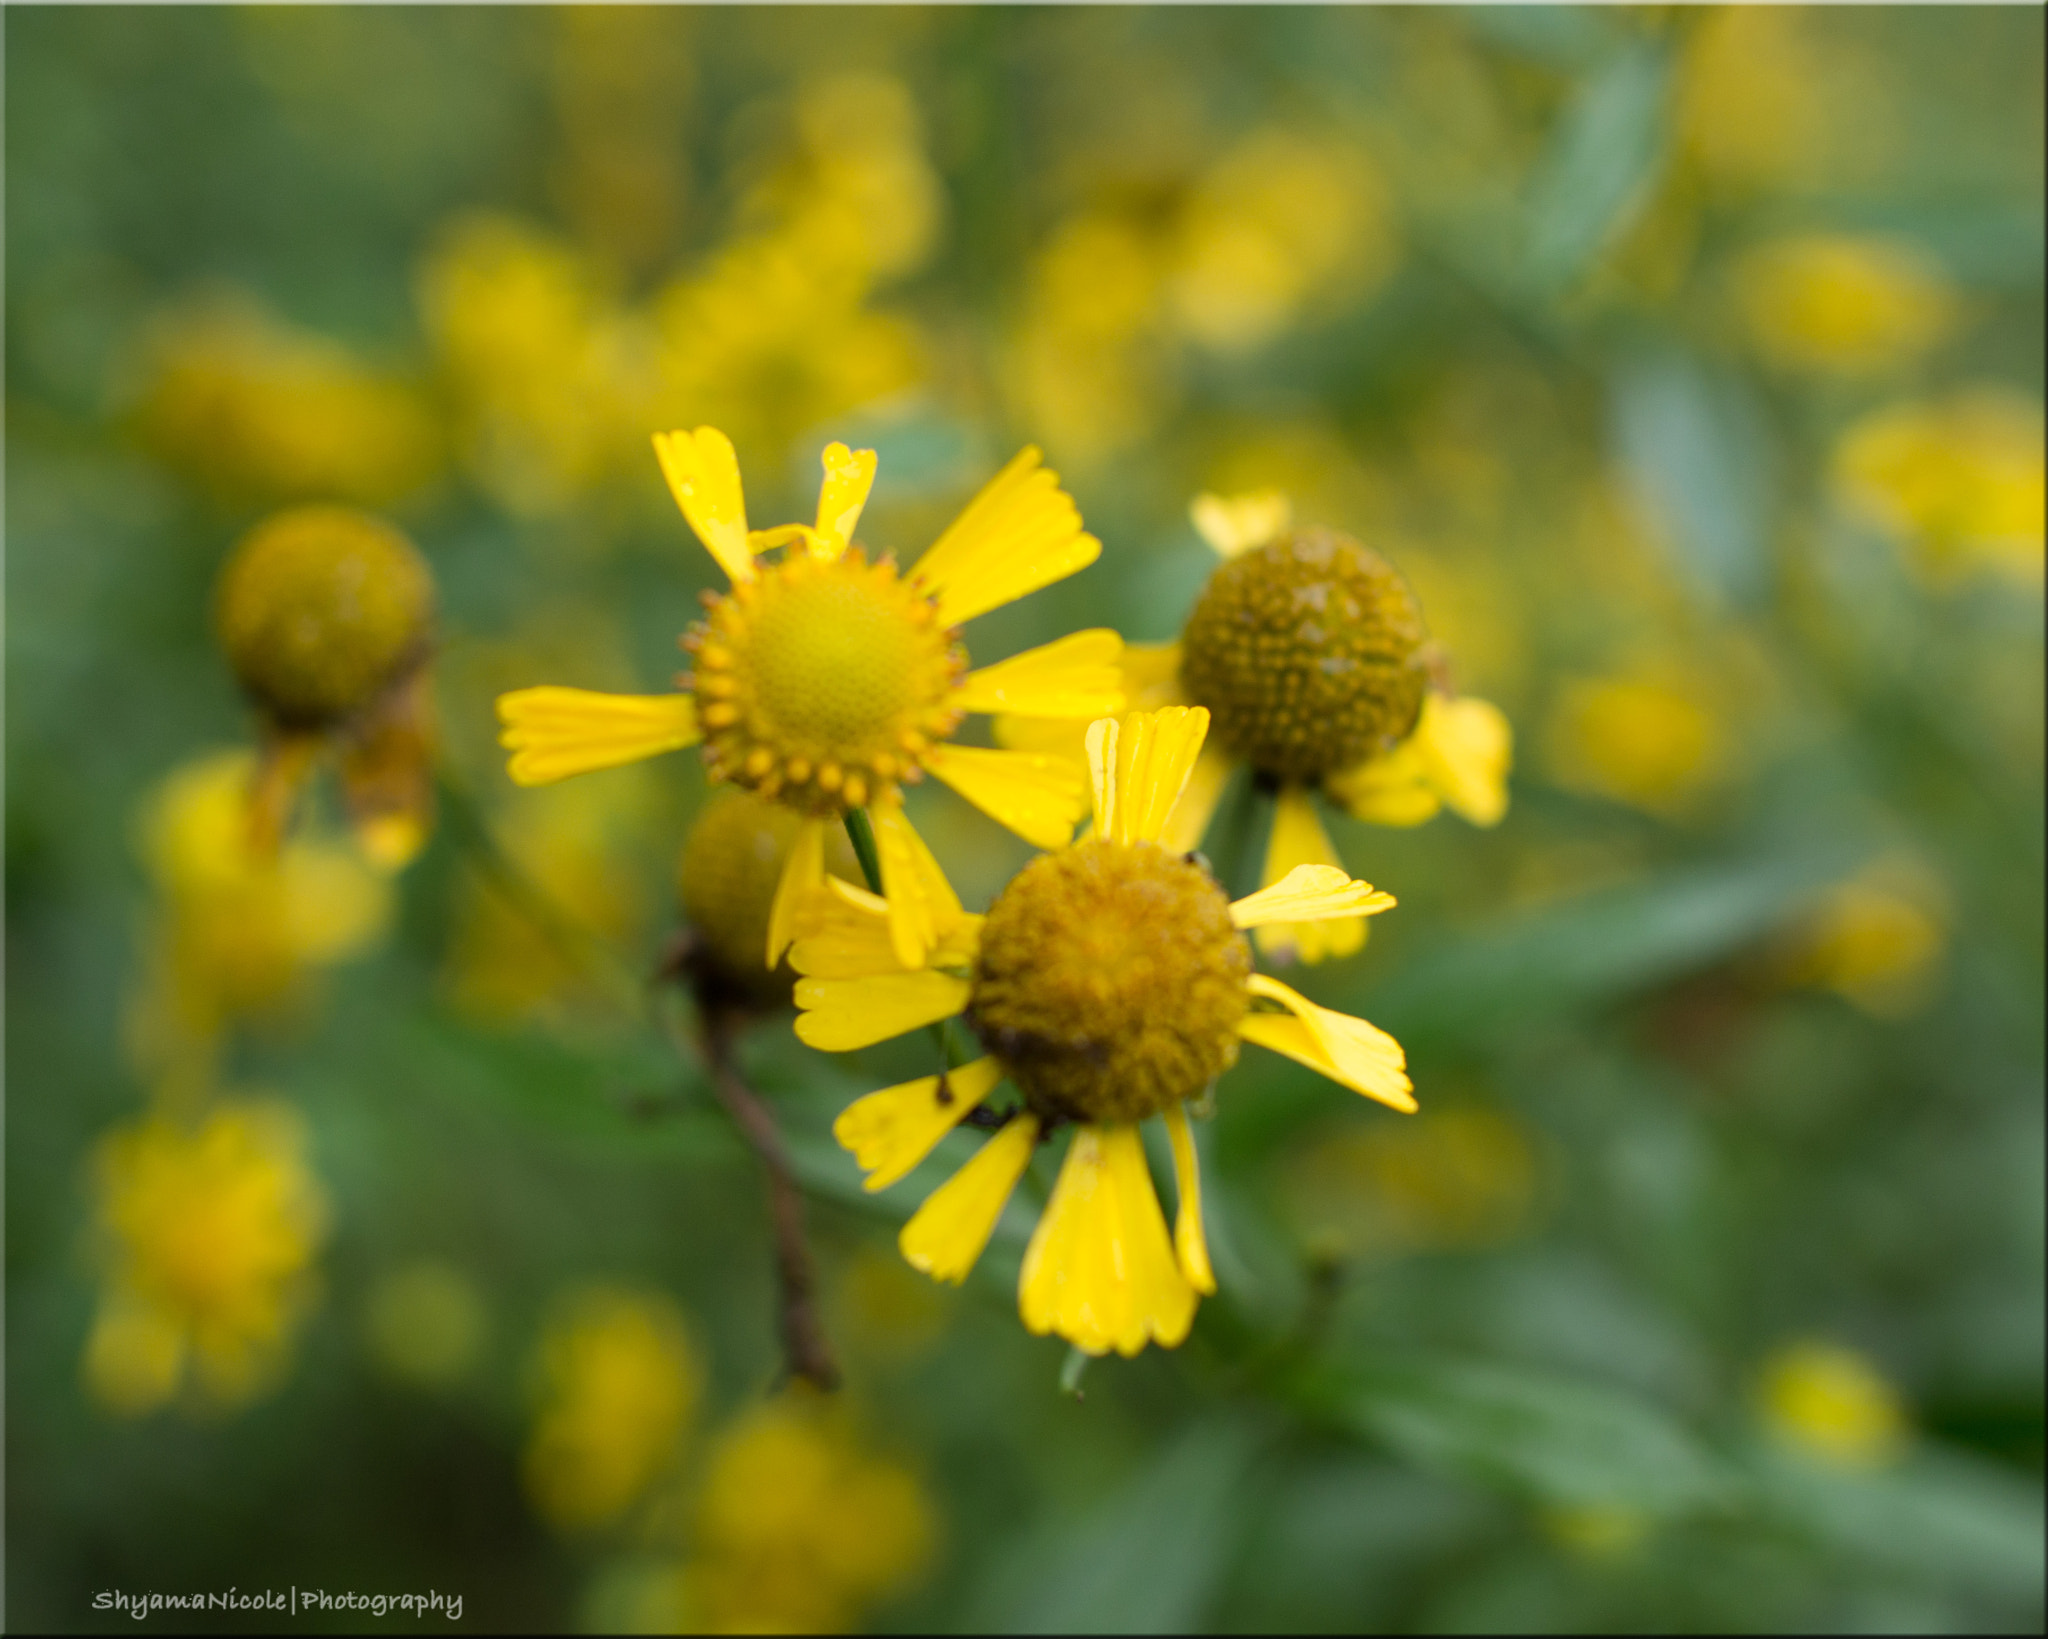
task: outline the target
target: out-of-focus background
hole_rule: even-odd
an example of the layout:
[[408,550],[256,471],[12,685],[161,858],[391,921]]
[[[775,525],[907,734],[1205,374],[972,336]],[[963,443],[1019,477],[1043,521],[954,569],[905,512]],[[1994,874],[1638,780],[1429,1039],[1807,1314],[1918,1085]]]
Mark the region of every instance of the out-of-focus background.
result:
[[[2043,1619],[2043,18],[2040,9],[91,9],[10,10],[6,25],[7,1025],[7,1611],[18,1629],[132,1628],[95,1595],[284,1588],[458,1594],[483,1628],[2014,1629]],[[758,519],[806,516],[828,438],[881,452],[864,538],[912,556],[1015,448],[1039,442],[1105,545],[1097,566],[974,627],[978,663],[1087,625],[1170,639],[1211,563],[1188,501],[1267,487],[1385,552],[1413,582],[1465,688],[1501,705],[1517,735],[1512,808],[1499,828],[1333,826],[1348,862],[1400,898],[1360,956],[1289,975],[1403,1040],[1423,1111],[1399,1118],[1269,1055],[1246,1055],[1206,1135],[1220,1291],[1181,1350],[1096,1363],[1064,1394],[1061,1345],[1021,1330],[1011,1249],[956,1292],[912,1275],[893,1250],[903,1191],[864,1198],[827,1124],[898,1061],[810,1055],[770,1016],[742,1044],[804,1174],[840,1395],[780,1395],[761,1181],[702,1082],[585,950],[645,973],[677,930],[676,855],[706,786],[694,756],[518,793],[494,744],[493,694],[534,682],[659,689],[714,569],[663,492],[648,433],[712,422],[735,438]],[[274,872],[238,872],[232,795],[256,730],[211,635],[213,580],[232,543],[277,509],[312,501],[370,509],[416,541],[439,584],[440,823],[408,869],[376,870],[323,795]],[[962,803],[920,792],[913,812],[973,906],[1029,853]]]

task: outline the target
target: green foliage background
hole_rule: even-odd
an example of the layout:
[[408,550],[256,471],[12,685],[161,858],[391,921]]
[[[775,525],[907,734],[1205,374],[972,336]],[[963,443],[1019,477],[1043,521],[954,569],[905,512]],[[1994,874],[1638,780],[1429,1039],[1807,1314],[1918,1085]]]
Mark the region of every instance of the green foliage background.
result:
[[[1514,807],[1499,830],[1336,828],[1352,867],[1401,896],[1364,954],[1301,981],[1401,1038],[1424,1106],[1491,1113],[1525,1134],[1538,1182],[1525,1222],[1487,1245],[1329,1249],[1304,1227],[1292,1192],[1317,1142],[1395,1118],[1262,1054],[1227,1081],[1209,1139],[1220,1292],[1181,1351],[1091,1366],[1079,1401],[1060,1393],[1061,1347],[1023,1334],[1012,1301],[1022,1226],[1000,1239],[919,1353],[872,1341],[836,1295],[865,1249],[887,1249],[908,1188],[870,1199],[826,1132],[832,1113],[903,1062],[887,1050],[827,1063],[764,1021],[746,1055],[789,1126],[864,1426],[924,1473],[943,1525],[931,1574],[881,1621],[971,1629],[1976,1629],[2038,1626],[2042,1599],[2042,687],[2039,585],[1928,588],[1830,500],[1826,463],[1838,432],[1871,405],[1968,381],[2042,391],[2041,13],[2036,7],[1814,13],[1825,99],[1889,133],[1881,157],[1789,186],[1715,192],[1682,148],[1675,78],[1705,14],[1662,10],[714,10],[675,14],[674,225],[650,255],[611,263],[625,293],[721,244],[746,180],[823,73],[865,67],[909,88],[946,210],[933,255],[876,300],[922,329],[931,364],[917,393],[740,449],[759,519],[800,516],[828,435],[881,449],[872,536],[914,544],[1021,442],[1042,441],[1106,550],[1095,569],[975,628],[978,660],[1092,624],[1168,639],[1209,562],[1184,510],[1197,489],[1298,482],[1260,448],[1327,448],[1374,477],[1347,529],[1384,521],[1515,628],[1517,663],[1472,671],[1519,731]],[[551,1293],[600,1275],[666,1288],[690,1313],[724,1408],[774,1380],[768,1249],[752,1162],[657,1034],[594,1006],[549,1024],[490,1028],[450,1008],[443,972],[470,858],[452,821],[405,877],[396,937],[337,976],[307,1032],[238,1043],[230,1079],[299,1103],[337,1213],[317,1312],[282,1392],[233,1418],[113,1420],[81,1393],[77,1366],[93,1303],[84,1168],[95,1135],[143,1107],[118,1029],[147,891],[131,838],[137,801],[179,760],[249,732],[206,620],[220,556],[263,506],[209,491],[135,431],[137,339],[164,302],[229,282],[296,324],[425,376],[415,270],[451,214],[489,207],[572,235],[553,11],[34,8],[7,13],[7,1620],[21,1629],[89,1630],[95,1590],[308,1584],[460,1590],[483,1627],[573,1628],[608,1545],[554,1541],[521,1499],[524,1361]],[[1120,448],[1067,448],[999,388],[1042,248],[1085,205],[1142,220],[1242,133],[1271,124],[1345,133],[1386,171],[1403,246],[1385,283],[1311,304],[1250,350],[1180,348]],[[569,602],[617,620],[628,674],[657,687],[712,569],[632,453],[618,478],[546,516],[511,511],[461,467],[390,508],[430,558],[443,593],[443,706],[454,769],[489,817],[509,802],[472,654]],[[1728,322],[1724,272],[1747,244],[1799,229],[1877,230],[1915,242],[1947,269],[1967,322],[1901,379],[1819,384],[1761,363]],[[1728,772],[1699,802],[1662,815],[1568,787],[1544,745],[1559,690],[1644,642],[1722,669]],[[1770,953],[1817,890],[1904,849],[1946,885],[1947,950],[1933,996],[1903,1019],[1770,981]],[[1916,1434],[1896,1465],[1854,1472],[1788,1453],[1761,1428],[1754,1384],[1774,1348],[1808,1334],[1854,1345],[1899,1388]],[[488,1357],[462,1392],[428,1396],[381,1377],[364,1346],[360,1306],[380,1271],[427,1253],[472,1269],[491,1303]],[[635,843],[648,964],[673,924],[672,859],[703,778],[681,757],[659,766],[662,811]],[[1627,562],[1561,544],[1560,513],[1587,474],[1608,474],[1657,520]],[[985,900],[1027,852],[988,823],[955,816],[928,834],[969,895]],[[1418,476],[1454,387],[1459,448],[1483,452],[1494,500]],[[1631,1522],[1619,1550],[1578,1550],[1558,1522],[1592,1511]],[[1186,151],[1131,155],[1120,123],[1158,107]],[[1681,216],[1676,274],[1638,274]]]

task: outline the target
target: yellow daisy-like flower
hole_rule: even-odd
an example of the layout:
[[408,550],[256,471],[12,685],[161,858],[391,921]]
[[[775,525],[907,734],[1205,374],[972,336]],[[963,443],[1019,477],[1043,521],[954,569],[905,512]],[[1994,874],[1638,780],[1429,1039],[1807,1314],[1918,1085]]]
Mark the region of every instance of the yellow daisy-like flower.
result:
[[[873,825],[893,948],[906,967],[919,966],[937,943],[935,909],[922,892],[924,848],[902,811],[901,786],[931,774],[1020,835],[1044,848],[1064,845],[1086,805],[1080,769],[1063,758],[950,743],[965,713],[1019,711],[1039,717],[1084,719],[1121,708],[1120,637],[1107,630],[1085,631],[969,673],[959,625],[1077,571],[1095,560],[1101,547],[1032,447],[1011,460],[908,572],[885,556],[871,562],[852,537],[875,476],[876,453],[828,445],[816,524],[749,531],[734,446],[719,430],[707,427],[657,436],[655,449],[683,515],[733,581],[730,594],[706,596],[707,615],[681,640],[696,662],[671,695],[622,696],[549,686],[511,692],[497,702],[514,781],[536,785],[701,743],[711,776],[755,790],[803,813],[771,912],[765,961],[772,967],[790,943],[791,918],[802,891],[823,884],[826,829],[853,809],[865,809]],[[757,559],[786,546],[779,561]]]
[[[1504,714],[1485,700],[1448,694],[1431,678],[1436,660],[1416,598],[1401,578],[1380,556],[1333,530],[1293,527],[1287,497],[1269,491],[1227,499],[1203,494],[1190,508],[1196,527],[1223,560],[1202,592],[1177,643],[1127,646],[1123,675],[1133,708],[1196,704],[1214,714],[1215,735],[1196,766],[1164,843],[1182,850],[1199,844],[1235,765],[1245,763],[1277,799],[1260,884],[1269,888],[1304,864],[1343,869],[1312,799],[1317,790],[1356,817],[1385,825],[1419,825],[1447,806],[1478,826],[1494,826],[1506,812],[1512,733]],[[1367,936],[1362,915],[1261,926],[1256,942],[1267,957],[1312,962],[1357,951]],[[1019,713],[997,719],[996,738],[1014,748],[1078,753],[1072,729]]]
[[[1403,1112],[1415,1108],[1401,1047],[1365,1021],[1324,1009],[1253,968],[1244,930],[1375,914],[1394,899],[1328,865],[1302,865],[1277,884],[1232,904],[1203,866],[1167,840],[1210,723],[1205,709],[1172,708],[1093,723],[1086,734],[1094,807],[1092,834],[1025,867],[982,917],[967,916],[931,869],[939,933],[932,958],[915,967],[896,961],[879,899],[840,882],[807,898],[795,947],[799,1037],[824,1050],[852,1050],[937,1020],[963,1014],[989,1053],[965,1066],[871,1094],[848,1107],[833,1129],[879,1189],[904,1178],[1007,1078],[1023,1099],[974,1158],[929,1198],[901,1232],[909,1263],[939,1280],[961,1281],[977,1259],[1038,1143],[1064,1124],[1075,1128],[1057,1184],[1024,1257],[1019,1306],[1030,1331],[1058,1334],[1090,1354],[1177,1345],[1189,1331],[1199,1294],[1215,1290],[1203,1229],[1195,1145],[1184,1107],[1235,1062],[1243,1040],[1277,1051]],[[1170,1238],[1145,1157],[1139,1123],[1161,1116],[1174,1154],[1179,1212]]]

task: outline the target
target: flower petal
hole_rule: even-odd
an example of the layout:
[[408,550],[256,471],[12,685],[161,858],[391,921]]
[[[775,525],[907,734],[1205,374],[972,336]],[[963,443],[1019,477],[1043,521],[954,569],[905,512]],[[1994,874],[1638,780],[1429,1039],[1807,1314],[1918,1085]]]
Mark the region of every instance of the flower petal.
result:
[[1190,506],[1190,517],[1197,531],[1219,556],[1229,559],[1264,545],[1285,532],[1291,521],[1291,504],[1286,494],[1274,488],[1227,498],[1205,492],[1197,496]]
[[739,466],[731,441],[718,429],[706,426],[692,431],[677,431],[653,436],[657,458],[674,497],[694,531],[735,584],[754,578],[755,570],[748,537]]
[[1096,629],[1079,632],[968,674],[951,701],[960,710],[991,713],[1012,712],[1047,718],[1091,718],[1121,710],[1125,702],[1119,665],[1123,639],[1113,630]]
[[[1314,799],[1306,787],[1291,785],[1282,788],[1275,811],[1262,872],[1262,890],[1280,883],[1299,867],[1311,865],[1347,875],[1316,810]],[[1365,943],[1368,928],[1362,913],[1335,913],[1334,919],[1285,921],[1277,917],[1262,917],[1254,940],[1263,953],[1276,960],[1299,960],[1310,963],[1353,954]]]
[[878,458],[874,449],[855,451],[837,440],[826,447],[821,456],[825,475],[820,491],[816,528],[810,544],[812,556],[829,561],[839,558],[849,546],[873,484]]
[[1507,779],[1512,759],[1512,729],[1505,715],[1491,703],[1474,697],[1445,698],[1432,692],[1426,698],[1415,738],[1420,744],[1432,784],[1450,807],[1475,826],[1490,827],[1502,820],[1508,805]]
[[1324,864],[1305,864],[1297,866],[1278,882],[1231,905],[1233,925],[1245,930],[1276,922],[1296,923],[1375,914],[1396,905],[1394,896],[1348,876],[1342,868]]
[[1427,758],[1414,736],[1384,755],[1325,779],[1324,792],[1355,817],[1376,824],[1405,827],[1419,825],[1434,817],[1442,805]]
[[1121,663],[1123,684],[1129,708],[1137,710],[1155,710],[1164,706],[1188,704],[1180,688],[1181,645],[1178,641],[1162,644],[1125,644]]
[[1084,741],[1090,780],[1093,826],[1096,837],[1111,837],[1116,814],[1117,782],[1117,747],[1120,736],[1119,723],[1113,718],[1103,718],[1089,724]]
[[806,896],[822,890],[825,878],[824,858],[826,821],[809,817],[801,823],[789,847],[770,910],[766,955],[766,966],[773,970],[793,941],[796,911]]
[[978,1259],[1034,1151],[1041,1126],[1037,1118],[1027,1113],[1009,1120],[954,1177],[929,1196],[899,1234],[899,1246],[909,1264],[937,1280],[960,1283]]
[[1236,763],[1230,755],[1212,744],[1204,744],[1178,800],[1158,838],[1162,846],[1174,852],[1186,852],[1199,848]]
[[1175,1260],[1136,1125],[1078,1127],[1051,1198],[1026,1251],[1020,1282],[1020,1311],[1027,1329],[1037,1334],[1057,1333],[1086,1353],[1135,1355],[1152,1339],[1171,1347],[1186,1338],[1197,1296]]
[[802,978],[795,987],[795,1002],[800,1011],[794,1026],[797,1036],[807,1044],[824,1051],[851,1051],[959,1014],[966,1007],[972,990],[966,980],[931,971],[914,971],[846,979]]
[[1084,806],[1082,769],[1063,759],[1001,750],[942,744],[931,747],[921,758],[927,770],[999,822],[1040,848],[1055,849],[1067,845]]
[[1291,1018],[1269,1013],[1248,1013],[1238,1026],[1241,1038],[1294,1058],[1345,1086],[1408,1113],[1416,1108],[1411,1081],[1405,1073],[1405,1055],[1395,1038],[1364,1020],[1319,1007],[1275,979],[1255,972],[1246,983],[1250,993],[1280,1002],[1295,1016]]
[[933,907],[926,896],[926,873],[920,855],[923,846],[903,811],[900,795],[894,793],[868,807],[878,855],[884,896],[888,904],[891,936],[898,959],[905,968],[922,968],[937,938]]
[[528,786],[550,783],[577,774],[625,764],[696,744],[701,737],[693,698],[679,693],[650,696],[624,695],[544,685],[499,695],[495,706],[503,728],[500,743],[513,753],[507,772],[515,783]]
[[[882,897],[835,878],[828,878],[821,889],[803,896],[794,912],[794,941],[789,950],[790,964],[800,974],[809,977],[843,979],[904,972],[891,936],[887,902]],[[943,924],[928,963],[933,968],[969,968],[978,949],[983,917],[963,913]]]
[[1058,486],[1057,474],[1040,466],[1040,451],[1028,446],[985,486],[914,567],[911,579],[936,600],[941,625],[956,625],[1082,569],[1100,554],[1100,542],[1084,532],[1077,507]]
[[1072,718],[1046,718],[1003,713],[991,719],[992,736],[1000,748],[1056,757],[1080,764],[1086,763],[1085,738],[1088,724]]
[[1178,1201],[1174,1232],[1175,1251],[1182,1273],[1197,1293],[1213,1294],[1217,1288],[1207,1250],[1202,1218],[1199,1164],[1192,1133],[1184,1106],[1176,1104],[1165,1109],[1164,1118],[1174,1158]]
[[1117,795],[1111,835],[1119,842],[1157,841],[1187,783],[1207,732],[1209,713],[1203,707],[1167,707],[1155,712],[1130,714],[1121,722],[1117,753]]
[[833,1135],[868,1175],[863,1188],[875,1192],[905,1177],[996,1086],[1005,1072],[993,1057],[978,1060],[940,1076],[928,1076],[867,1095],[848,1107],[834,1122]]

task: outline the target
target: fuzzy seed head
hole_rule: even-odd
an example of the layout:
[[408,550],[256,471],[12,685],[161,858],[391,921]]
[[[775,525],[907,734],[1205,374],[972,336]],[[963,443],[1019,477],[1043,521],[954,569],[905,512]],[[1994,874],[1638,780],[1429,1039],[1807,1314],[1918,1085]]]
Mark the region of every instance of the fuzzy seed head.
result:
[[[786,858],[803,819],[796,811],[743,790],[728,789],[715,793],[695,820],[682,849],[678,869],[679,896],[684,914],[701,943],[700,948],[716,979],[743,998],[766,1008],[788,1004],[793,980],[786,966],[768,970],[763,957],[773,901]],[[826,869],[849,880],[857,877],[858,866],[842,830],[827,837]]]

